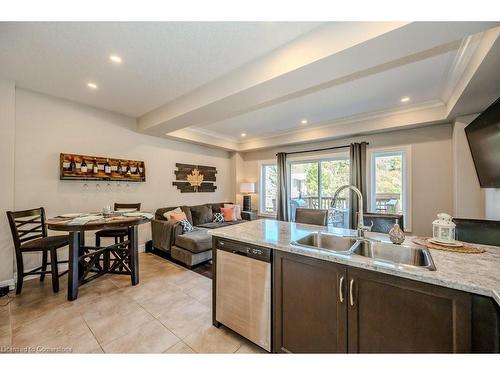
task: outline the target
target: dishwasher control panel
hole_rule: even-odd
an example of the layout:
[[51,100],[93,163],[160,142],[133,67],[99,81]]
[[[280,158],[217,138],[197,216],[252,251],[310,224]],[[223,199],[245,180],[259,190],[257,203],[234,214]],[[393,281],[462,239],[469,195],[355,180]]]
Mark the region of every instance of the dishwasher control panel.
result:
[[271,249],[260,247],[253,245],[239,242],[231,240],[221,239],[217,239],[216,243],[218,251],[221,250],[244,256],[246,256],[263,261],[270,262],[271,260]]

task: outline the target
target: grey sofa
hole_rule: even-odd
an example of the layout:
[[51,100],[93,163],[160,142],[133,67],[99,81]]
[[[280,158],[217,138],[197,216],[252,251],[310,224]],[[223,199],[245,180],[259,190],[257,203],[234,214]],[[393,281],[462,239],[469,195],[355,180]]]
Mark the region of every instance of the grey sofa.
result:
[[[225,203],[212,203],[194,206],[183,206],[168,207],[157,209],[155,214],[155,218],[152,222],[152,237],[153,247],[158,250],[170,253],[171,257],[189,266],[193,266],[211,259],[212,257],[212,236],[208,234],[208,230],[220,227],[242,223],[248,219],[245,212],[242,212],[242,220],[220,223],[214,223],[213,220],[214,213],[220,212],[220,208],[224,206]],[[194,227],[194,231],[183,234],[181,226],[168,222],[164,216],[164,213],[175,209],[176,207],[180,207],[185,214],[188,220]]]

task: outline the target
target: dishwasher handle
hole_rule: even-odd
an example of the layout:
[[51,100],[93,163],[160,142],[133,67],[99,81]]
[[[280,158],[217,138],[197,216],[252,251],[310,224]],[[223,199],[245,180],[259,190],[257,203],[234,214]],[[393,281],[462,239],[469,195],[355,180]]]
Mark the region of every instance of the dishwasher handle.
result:
[[261,247],[229,240],[217,240],[216,244],[218,250],[229,252],[237,255],[244,256],[255,259],[271,263],[271,249]]

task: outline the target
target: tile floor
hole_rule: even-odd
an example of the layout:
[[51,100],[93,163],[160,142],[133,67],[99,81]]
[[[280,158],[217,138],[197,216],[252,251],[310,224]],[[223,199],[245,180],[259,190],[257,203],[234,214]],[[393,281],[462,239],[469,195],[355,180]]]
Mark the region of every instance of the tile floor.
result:
[[[0,352],[33,350],[39,352],[105,353],[263,353],[263,350],[238,335],[223,327],[218,329],[211,325],[211,280],[152,254],[140,254],[140,285],[131,286],[129,276],[107,275],[87,284],[80,288],[78,300],[70,302],[66,300],[67,280],[65,276],[61,281],[61,291],[53,295],[49,276],[43,284],[37,279],[25,281],[21,295],[16,297],[6,306],[0,306]],[[0,305],[6,303],[5,297],[0,300]]]

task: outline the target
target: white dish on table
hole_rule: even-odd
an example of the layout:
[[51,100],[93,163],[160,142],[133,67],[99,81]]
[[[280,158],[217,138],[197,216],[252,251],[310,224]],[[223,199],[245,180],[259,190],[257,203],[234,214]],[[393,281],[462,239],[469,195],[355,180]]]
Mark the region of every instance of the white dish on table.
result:
[[464,244],[458,241],[448,242],[438,240],[433,238],[429,238],[428,241],[434,244],[443,246],[456,247],[462,247],[463,245]]
[[83,215],[83,213],[66,213],[68,214],[64,214],[60,215],[60,217],[67,218],[75,218],[79,217]]
[[121,215],[128,217],[139,217],[143,216],[143,213],[139,212],[127,212],[129,213],[124,213]]

